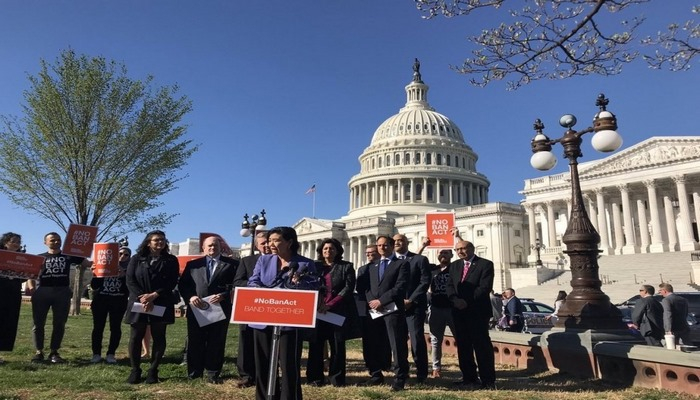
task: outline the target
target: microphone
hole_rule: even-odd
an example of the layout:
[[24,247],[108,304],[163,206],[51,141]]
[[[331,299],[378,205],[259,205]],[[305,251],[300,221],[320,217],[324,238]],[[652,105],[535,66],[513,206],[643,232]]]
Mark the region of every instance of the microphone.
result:
[[290,271],[290,276],[296,274],[299,268],[299,266],[298,262],[294,261],[291,261],[288,267],[284,267]]

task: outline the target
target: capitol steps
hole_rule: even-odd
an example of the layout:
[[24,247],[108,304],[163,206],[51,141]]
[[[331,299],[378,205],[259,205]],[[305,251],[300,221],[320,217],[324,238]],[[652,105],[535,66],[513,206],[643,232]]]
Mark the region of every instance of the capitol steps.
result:
[[[698,282],[691,284],[690,251],[680,252],[602,256],[598,259],[600,280],[604,283],[601,289],[609,296],[613,304],[619,303],[637,294],[640,285],[645,284],[653,285],[655,290],[662,281],[672,284],[676,292],[691,292],[698,291]],[[539,285],[516,288],[517,297],[533,298],[537,301],[548,304],[553,304],[559,290],[571,291],[571,271],[566,271],[561,275]]]

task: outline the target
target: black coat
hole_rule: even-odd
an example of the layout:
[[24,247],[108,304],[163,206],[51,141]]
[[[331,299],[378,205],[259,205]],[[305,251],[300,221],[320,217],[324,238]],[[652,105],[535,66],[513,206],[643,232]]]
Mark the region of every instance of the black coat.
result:
[[661,304],[651,296],[641,297],[636,301],[632,314],[632,322],[639,328],[640,334],[644,337],[650,336],[660,341],[664,337],[663,316],[663,309]]
[[322,272],[325,268],[323,263],[318,262],[316,268],[321,277],[321,284],[324,285],[321,292],[322,297],[330,290],[332,298],[338,296],[342,298],[339,302],[333,305],[328,311],[336,313],[346,318],[342,327],[343,332],[343,336],[347,339],[358,337],[361,335],[361,328],[356,304],[354,298],[354,292],[356,285],[356,276],[353,264],[345,261],[339,261],[332,266],[329,272],[331,283],[331,287],[325,287],[325,278]]
[[[162,254],[157,261],[150,263],[148,256],[135,255],[131,258],[127,270],[126,280],[129,291],[129,305],[123,321],[129,324],[140,322],[161,321],[170,324],[174,323],[174,306],[179,300],[173,292],[178,282],[179,266],[177,258],[170,254]],[[165,312],[163,316],[159,317],[142,313],[131,312],[131,305],[139,300],[139,295],[156,292],[160,295],[154,301],[154,305],[165,306]]]

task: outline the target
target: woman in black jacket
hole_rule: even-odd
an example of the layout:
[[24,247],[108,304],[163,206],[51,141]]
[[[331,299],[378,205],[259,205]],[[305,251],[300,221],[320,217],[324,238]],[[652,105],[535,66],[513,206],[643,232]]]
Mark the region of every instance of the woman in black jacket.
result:
[[[129,292],[129,308],[125,315],[125,322],[131,325],[131,331],[129,345],[131,365],[132,369],[127,382],[133,384],[139,383],[141,379],[141,348],[146,329],[150,325],[152,339],[151,364],[145,382],[150,384],[158,382],[158,367],[165,352],[166,344],[166,328],[168,324],[174,323],[174,305],[177,299],[174,299],[173,290],[177,284],[179,276],[179,266],[177,258],[169,253],[166,237],[164,232],[158,230],[149,232],[137,249],[136,255],[132,257],[127,268],[126,281]],[[155,309],[162,307],[163,312],[162,316],[151,314]]]
[[[3,310],[0,314],[0,351],[12,351],[15,343],[21,306],[22,292],[22,284],[25,280],[20,278],[4,277],[0,277],[0,300]],[[21,250],[21,235],[11,232],[6,232],[0,239],[0,250],[17,252]],[[4,363],[4,360],[0,359],[0,364]]]
[[343,249],[339,241],[335,239],[325,239],[317,249],[318,260],[316,268],[320,275],[322,288],[319,312],[332,312],[345,317],[344,324],[340,326],[318,320],[315,330],[315,336],[310,340],[307,367],[307,379],[310,385],[321,386],[326,383],[323,372],[324,344],[328,341],[330,350],[329,380],[333,386],[344,386],[346,374],[346,352],[345,341],[353,336],[353,331],[360,327],[354,296],[356,277],[352,263],[342,261]]

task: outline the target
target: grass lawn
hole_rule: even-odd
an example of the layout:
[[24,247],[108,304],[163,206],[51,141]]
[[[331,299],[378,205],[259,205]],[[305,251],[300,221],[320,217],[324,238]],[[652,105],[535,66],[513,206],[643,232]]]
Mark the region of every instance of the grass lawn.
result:
[[[124,383],[130,370],[126,352],[129,326],[123,324],[123,336],[117,355],[118,365],[90,364],[92,319],[90,311],[83,309],[81,315],[69,317],[61,355],[69,363],[64,365],[36,364],[28,362],[34,353],[31,341],[31,305],[23,304],[17,341],[13,352],[0,354],[7,362],[0,366],[0,399],[160,399],[235,399],[242,400],[255,398],[253,388],[239,389],[234,385],[237,375],[233,360],[237,347],[237,326],[230,326],[223,377],[225,381],[223,385],[207,384],[201,381],[189,381],[186,377],[186,367],[180,365],[186,328],[185,320],[179,317],[175,324],[168,327],[168,342],[166,356],[160,370],[161,383],[153,385],[131,385]],[[391,393],[388,386],[368,388],[359,387],[354,385],[368,378],[362,361],[361,348],[358,339],[348,342],[348,386],[343,388],[303,386],[304,399],[342,400],[359,399],[399,399],[422,400],[483,399],[520,400],[550,399],[554,400],[615,399],[624,400],[663,399],[694,399],[698,398],[665,391],[617,387],[600,381],[581,380],[560,374],[546,373],[535,375],[498,365],[497,378],[498,391],[465,392],[453,388],[452,381],[459,378],[455,357],[446,356],[443,377],[418,385],[409,380],[406,390],[397,394]],[[46,332],[46,342],[48,345],[52,328],[49,316]],[[107,328],[105,334],[104,349],[108,333]],[[390,373],[386,381],[391,382]]]

